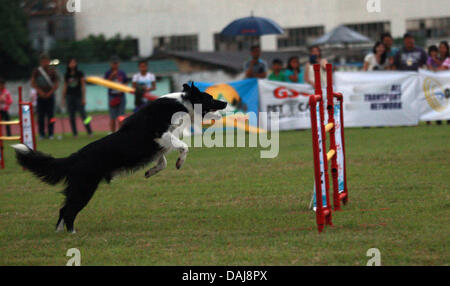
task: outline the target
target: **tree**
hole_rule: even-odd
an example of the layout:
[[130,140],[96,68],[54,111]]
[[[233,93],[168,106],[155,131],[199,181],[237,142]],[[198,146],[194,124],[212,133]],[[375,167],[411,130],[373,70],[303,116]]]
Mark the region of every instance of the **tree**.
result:
[[0,38],[2,42],[0,46],[0,76],[9,79],[17,79],[29,77],[33,66],[36,62],[36,56],[31,47],[28,35],[27,22],[27,17],[20,5],[20,1],[16,0],[0,0]]
[[102,35],[95,36],[91,35],[84,39],[77,41],[60,41],[56,42],[55,46],[51,49],[50,54],[52,58],[56,58],[66,63],[71,58],[75,58],[80,62],[101,62],[108,61],[112,56],[117,55],[123,60],[128,60],[137,55],[136,52],[136,42],[129,36],[123,38],[119,34],[109,39],[107,39]]

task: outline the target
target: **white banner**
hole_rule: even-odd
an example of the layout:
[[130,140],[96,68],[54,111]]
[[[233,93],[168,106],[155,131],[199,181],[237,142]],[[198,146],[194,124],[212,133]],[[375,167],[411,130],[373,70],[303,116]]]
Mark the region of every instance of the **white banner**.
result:
[[[344,127],[394,126],[417,125],[419,121],[450,120],[450,71],[430,72],[423,69],[418,72],[384,71],[362,72],[334,72],[334,91],[342,93],[344,97]],[[296,84],[265,80],[258,80],[260,111],[265,112],[275,111],[280,113],[279,126],[280,130],[286,130],[310,128],[310,114],[307,94],[313,94],[315,90],[308,84]],[[260,118],[261,127],[268,129],[269,125],[267,121],[271,118]],[[322,85],[324,98],[326,98],[326,86]],[[327,121],[327,113],[325,113],[325,121]]]
[[372,72],[337,72],[334,74],[335,80],[335,86],[334,91],[343,93],[344,99],[344,127],[369,126],[391,126],[414,125],[418,124],[418,111],[415,105],[415,99],[417,98],[419,86],[416,72],[399,72],[376,71]]
[[[259,96],[259,111],[268,113],[273,112],[279,112],[279,129],[282,130],[301,129],[310,128],[309,97],[304,95],[313,94],[314,91],[310,85],[306,84],[297,84],[273,81],[265,80],[258,80]],[[272,119],[267,114],[268,118],[260,117],[260,127],[268,130],[270,126],[267,122]]]
[[450,119],[450,71],[432,72],[424,70],[419,70],[419,92],[416,103],[420,116],[420,121],[446,120]]

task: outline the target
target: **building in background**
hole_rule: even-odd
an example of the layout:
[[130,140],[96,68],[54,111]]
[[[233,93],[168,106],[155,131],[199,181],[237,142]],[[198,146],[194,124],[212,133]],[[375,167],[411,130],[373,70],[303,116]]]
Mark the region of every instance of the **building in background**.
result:
[[28,26],[29,34],[33,49],[39,52],[48,52],[57,40],[68,41],[75,40],[75,18],[73,14],[68,12],[66,5],[67,0],[22,0],[22,6],[28,17]]
[[118,33],[122,35],[130,35],[138,41],[140,56],[149,56],[155,51],[202,52],[247,50],[251,39],[242,37],[232,39],[220,36],[221,30],[234,19],[249,16],[252,11],[254,15],[273,19],[285,29],[285,35],[264,36],[259,40],[264,51],[298,49],[304,47],[339,24],[344,24],[355,30],[376,40],[381,32],[391,32],[394,37],[400,37],[408,30],[419,36],[430,37],[448,37],[450,29],[450,7],[447,0],[434,0],[430,1],[416,0],[380,0],[380,11],[368,12],[367,7],[367,0],[286,0],[282,1],[264,0],[232,0],[222,1],[200,0],[154,0],[150,1],[142,0],[125,1],[119,0],[81,0],[81,12],[75,13],[76,35],[77,39],[81,39],[91,34],[105,34],[108,38]]

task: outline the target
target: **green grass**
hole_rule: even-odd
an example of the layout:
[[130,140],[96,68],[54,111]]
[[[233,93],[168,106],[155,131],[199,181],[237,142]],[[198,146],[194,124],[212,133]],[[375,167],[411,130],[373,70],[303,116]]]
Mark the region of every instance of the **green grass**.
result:
[[[52,187],[42,183],[16,164],[10,146],[5,147],[7,165],[5,170],[0,170],[0,265],[65,265],[68,259],[65,255],[68,249],[75,247],[81,250],[81,265],[365,265],[369,259],[366,255],[367,249],[375,247],[381,251],[382,265],[449,265],[449,245],[450,126],[422,126],[416,127],[346,129],[348,173],[349,203],[343,211],[333,213],[334,228],[327,227],[322,235],[317,233],[314,213],[307,210],[313,184],[313,166],[310,131],[281,132],[280,137],[280,153],[276,159],[260,159],[260,148],[192,148],[185,164],[181,170],[175,170],[176,153],[168,157],[169,165],[167,169],[149,180],[144,179],[143,171],[115,179],[110,185],[101,184],[92,200],[76,219],[77,234],[55,233],[54,226],[63,197],[59,192],[63,186]],[[39,149],[57,156],[65,156],[104,134],[97,134],[95,138],[65,139],[61,141],[38,141]]]

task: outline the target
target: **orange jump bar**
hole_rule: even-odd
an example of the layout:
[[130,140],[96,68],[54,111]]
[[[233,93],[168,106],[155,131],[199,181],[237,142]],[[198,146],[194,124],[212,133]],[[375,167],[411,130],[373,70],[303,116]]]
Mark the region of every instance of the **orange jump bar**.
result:
[[334,127],[334,123],[329,123],[325,125],[325,131],[328,132]]
[[1,138],[0,136],[0,141],[12,141],[21,140],[21,137],[19,136],[2,136]]
[[333,157],[334,155],[335,157],[336,151],[333,149],[331,149],[327,154],[327,159],[328,161],[332,159]]
[[20,121],[16,120],[18,121],[0,121],[0,125],[19,125],[20,123]]

